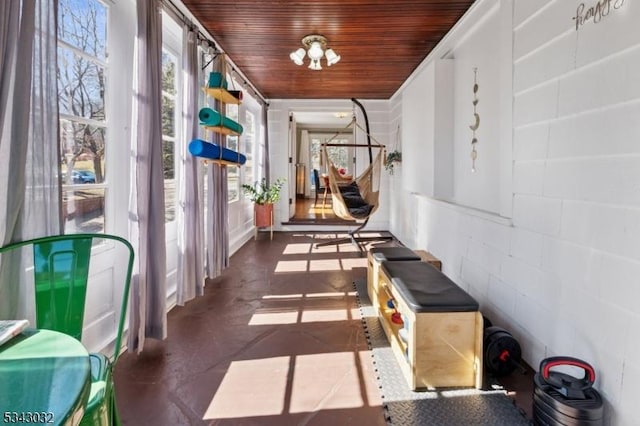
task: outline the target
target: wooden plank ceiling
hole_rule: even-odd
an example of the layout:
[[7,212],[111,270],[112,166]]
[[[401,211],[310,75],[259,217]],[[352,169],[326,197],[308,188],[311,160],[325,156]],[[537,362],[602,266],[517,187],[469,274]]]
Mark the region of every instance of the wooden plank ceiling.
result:
[[[474,0],[411,0],[407,1],[381,0],[194,0],[182,0],[184,4],[205,27],[231,59],[264,96],[269,99],[389,99],[412,72],[467,10]],[[308,69],[309,58],[301,67],[296,65],[288,58],[291,52],[302,46],[301,39],[308,34],[322,34],[328,39],[328,46],[341,56],[341,61],[328,68],[322,59],[322,71]]]

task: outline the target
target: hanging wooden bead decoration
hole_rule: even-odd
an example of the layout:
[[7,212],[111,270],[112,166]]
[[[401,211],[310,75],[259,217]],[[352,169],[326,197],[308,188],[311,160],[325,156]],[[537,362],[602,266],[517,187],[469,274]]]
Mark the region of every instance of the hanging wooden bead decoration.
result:
[[471,171],[474,172],[476,171],[475,164],[477,157],[477,152],[476,147],[478,140],[476,136],[476,132],[479,127],[480,123],[480,117],[476,109],[477,105],[479,101],[477,94],[479,87],[477,83],[477,68],[474,68],[474,81],[473,90],[474,98],[472,102],[473,103],[474,119],[474,123],[468,127],[473,131],[471,144],[472,144],[471,156],[472,162],[472,167]]

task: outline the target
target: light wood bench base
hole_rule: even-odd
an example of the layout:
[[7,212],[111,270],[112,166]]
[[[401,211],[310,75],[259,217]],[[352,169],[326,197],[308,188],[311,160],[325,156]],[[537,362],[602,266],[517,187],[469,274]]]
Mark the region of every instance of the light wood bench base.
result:
[[[462,312],[415,312],[406,302],[400,291],[394,287],[390,278],[385,273],[383,269],[379,268],[377,281],[372,283],[375,302],[374,306],[377,311],[380,322],[391,345],[394,354],[410,388],[414,390],[429,388],[448,387],[482,387],[482,358],[483,320],[480,311]],[[393,323],[391,316],[395,311],[399,312],[405,322],[405,326]],[[388,299],[394,299],[396,308],[392,309],[387,306]]]

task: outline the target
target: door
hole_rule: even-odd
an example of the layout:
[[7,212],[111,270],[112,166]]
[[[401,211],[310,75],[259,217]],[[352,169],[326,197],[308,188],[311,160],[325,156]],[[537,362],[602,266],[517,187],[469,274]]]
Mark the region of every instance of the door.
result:
[[296,205],[296,160],[297,156],[296,123],[293,113],[289,113],[289,137],[288,135],[289,142],[288,176],[289,200],[289,218],[295,217]]

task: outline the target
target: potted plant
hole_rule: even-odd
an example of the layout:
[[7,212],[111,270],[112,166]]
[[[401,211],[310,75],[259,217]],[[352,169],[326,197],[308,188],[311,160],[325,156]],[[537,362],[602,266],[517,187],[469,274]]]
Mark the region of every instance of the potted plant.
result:
[[396,163],[401,163],[402,159],[402,155],[400,151],[395,150],[390,152],[389,153],[386,157],[385,162],[385,168],[389,173],[389,174],[393,175],[395,162]]
[[280,199],[280,192],[285,182],[282,178],[277,179],[274,183],[268,185],[264,177],[260,182],[256,181],[254,185],[243,184],[242,187],[244,192],[254,204],[254,225],[257,227],[272,226],[273,204]]

